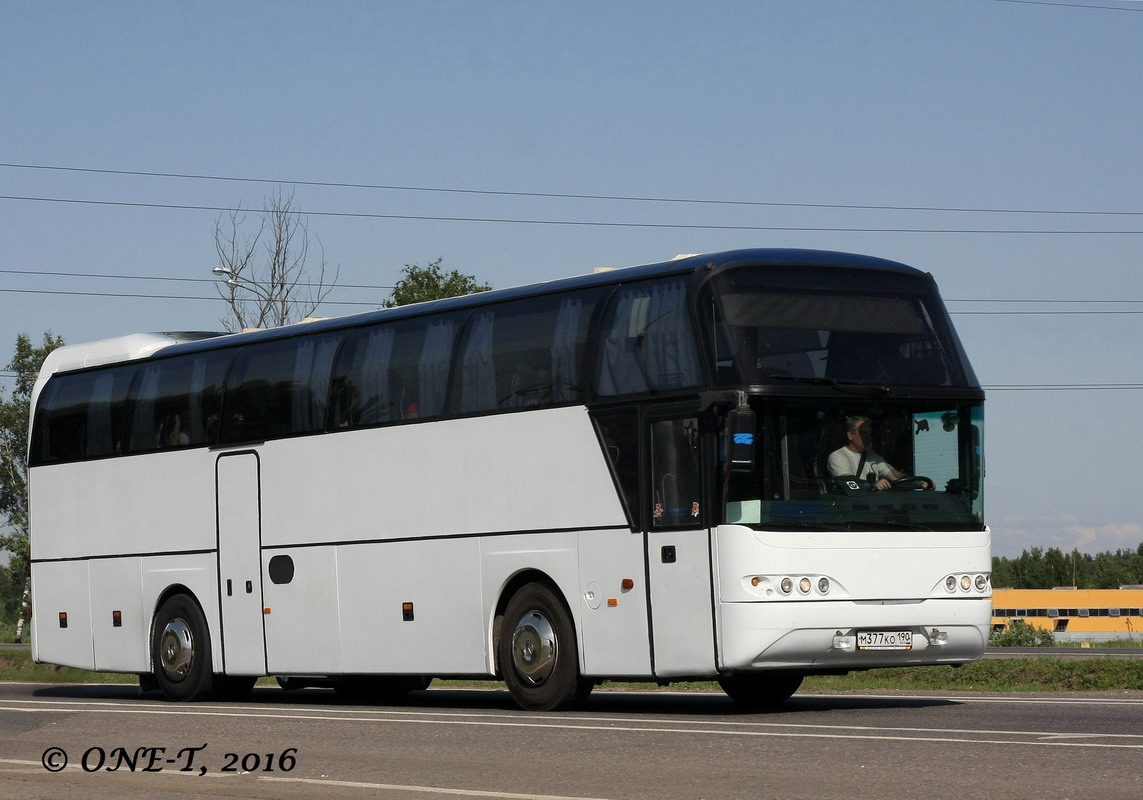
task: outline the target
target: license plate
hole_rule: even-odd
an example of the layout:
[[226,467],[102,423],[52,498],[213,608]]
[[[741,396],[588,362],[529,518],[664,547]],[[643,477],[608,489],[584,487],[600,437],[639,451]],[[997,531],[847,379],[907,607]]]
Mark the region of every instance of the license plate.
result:
[[859,631],[857,635],[857,645],[859,650],[910,650],[912,645],[912,632],[908,630],[895,630],[893,631]]

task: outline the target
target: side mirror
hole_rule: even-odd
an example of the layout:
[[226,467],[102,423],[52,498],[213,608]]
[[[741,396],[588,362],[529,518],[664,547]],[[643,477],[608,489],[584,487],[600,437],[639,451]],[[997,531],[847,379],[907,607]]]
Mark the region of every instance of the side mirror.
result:
[[728,413],[727,418],[727,453],[729,471],[748,472],[753,470],[755,459],[755,413],[744,403]]

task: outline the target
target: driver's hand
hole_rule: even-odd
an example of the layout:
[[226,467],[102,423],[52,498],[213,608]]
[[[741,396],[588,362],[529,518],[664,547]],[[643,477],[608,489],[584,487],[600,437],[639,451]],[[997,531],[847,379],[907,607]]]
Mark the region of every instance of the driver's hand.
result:
[[874,485],[875,490],[886,491],[891,488],[891,483],[888,479],[882,478]]

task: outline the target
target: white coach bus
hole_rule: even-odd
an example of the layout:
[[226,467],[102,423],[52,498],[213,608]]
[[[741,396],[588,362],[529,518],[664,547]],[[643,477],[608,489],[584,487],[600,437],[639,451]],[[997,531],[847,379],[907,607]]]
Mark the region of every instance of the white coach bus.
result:
[[603,679],[716,679],[733,698],[756,705],[781,702],[808,676],[901,665],[958,664],[981,656],[991,622],[990,535],[982,519],[982,394],[929,274],[871,257],[816,251],[743,249],[240,335],[138,335],[57,350],[45,362],[33,400],[30,447],[33,656],[39,662],[132,673],[173,700],[242,695],[258,676],[278,676],[285,686],[311,682],[374,698],[424,687],[434,677],[501,678],[519,705],[539,711],[572,707]]

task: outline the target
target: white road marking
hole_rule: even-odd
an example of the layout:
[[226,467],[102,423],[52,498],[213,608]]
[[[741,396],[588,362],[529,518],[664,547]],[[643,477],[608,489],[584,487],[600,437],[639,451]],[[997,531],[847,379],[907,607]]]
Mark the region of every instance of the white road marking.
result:
[[438,787],[342,781],[325,779],[279,778],[260,777],[259,781],[289,782],[323,786],[331,786],[368,789],[373,790],[389,790],[474,797],[498,798],[506,800],[605,800],[600,798],[589,798],[566,796],[513,793],[470,789],[458,789]]
[[[286,719],[302,721],[349,722],[379,725],[412,724],[529,729],[586,730],[609,732],[719,736],[832,739],[836,740],[869,739],[882,741],[951,743],[1143,750],[1143,735],[1090,733],[1059,731],[980,730],[832,725],[746,721],[690,720],[687,726],[672,725],[662,721],[619,717],[493,713],[479,714],[462,712],[408,711],[381,709],[291,709],[292,713],[275,713],[257,706],[203,706],[171,708],[169,704],[133,704],[129,706],[107,701],[13,699],[0,702],[0,710],[27,713],[51,713],[134,714],[168,716],[233,717],[248,719]],[[983,738],[998,736],[1018,737],[1013,739]],[[1065,739],[1086,739],[1090,741],[1062,741]]]

